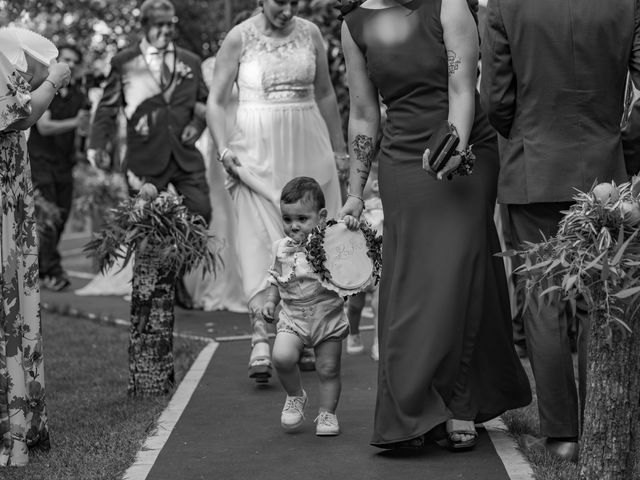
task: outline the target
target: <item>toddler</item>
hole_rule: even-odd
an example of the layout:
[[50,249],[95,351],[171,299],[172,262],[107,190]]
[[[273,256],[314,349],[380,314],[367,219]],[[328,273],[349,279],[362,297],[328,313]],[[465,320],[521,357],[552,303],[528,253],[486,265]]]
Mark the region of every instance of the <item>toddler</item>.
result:
[[296,431],[303,425],[307,395],[302,386],[298,362],[304,347],[313,347],[316,359],[316,370],[319,381],[319,413],[316,419],[316,436],[336,435],[340,433],[339,424],[335,413],[341,390],[340,366],[341,362],[342,340],[348,335],[349,325],[344,309],[344,301],[338,294],[325,288],[307,261],[305,247],[309,235],[316,226],[325,224],[327,213],[324,196],[320,186],[314,179],[307,177],[296,177],[284,186],[281,194],[280,207],[284,230],[287,236],[274,244],[274,262],[270,272],[270,286],[262,314],[267,321],[273,322],[276,306],[280,303],[281,308],[278,315],[277,332],[272,353],[272,361],[281,383],[287,394],[281,417],[281,426],[288,432]]

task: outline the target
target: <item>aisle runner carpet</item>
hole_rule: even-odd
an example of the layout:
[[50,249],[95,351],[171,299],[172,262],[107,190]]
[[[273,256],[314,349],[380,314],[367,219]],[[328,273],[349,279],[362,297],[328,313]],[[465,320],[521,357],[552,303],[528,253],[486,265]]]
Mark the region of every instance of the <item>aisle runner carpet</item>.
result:
[[[367,356],[343,356],[343,391],[338,412],[342,433],[339,437],[316,437],[314,419],[317,413],[317,382],[314,372],[303,373],[304,386],[309,395],[304,429],[298,434],[286,434],[280,430],[279,417],[285,395],[276,380],[269,387],[259,388],[245,377],[249,344],[246,340],[221,343],[192,398],[147,478],[151,480],[279,480],[294,479],[317,480],[392,480],[396,479],[471,480],[508,480],[508,476],[485,431],[481,431],[476,449],[466,453],[452,453],[434,446],[417,455],[400,455],[368,446],[375,399],[376,364]],[[370,345],[372,332],[366,332],[366,345]]]

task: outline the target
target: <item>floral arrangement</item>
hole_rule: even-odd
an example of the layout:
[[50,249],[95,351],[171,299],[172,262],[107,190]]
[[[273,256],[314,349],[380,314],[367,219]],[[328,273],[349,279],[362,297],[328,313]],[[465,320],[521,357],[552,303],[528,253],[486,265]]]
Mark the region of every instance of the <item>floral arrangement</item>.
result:
[[87,164],[78,164],[74,170],[74,199],[72,212],[74,221],[81,221],[82,224],[86,218],[96,212],[100,212],[115,206],[128,197],[128,187],[125,179],[122,174],[114,172],[110,172],[100,169],[94,168]]
[[101,269],[109,268],[119,259],[123,259],[122,267],[126,266],[134,253],[153,251],[155,256],[162,259],[167,269],[177,270],[184,267],[187,272],[201,265],[205,271],[215,271],[218,259],[218,251],[212,251],[209,246],[210,238],[206,224],[202,217],[190,214],[182,202],[182,197],[166,190],[159,194],[155,186],[147,183],[140,188],[138,195],[121,201],[118,206],[110,211],[111,219],[98,235],[86,245],[85,250],[96,259]]
[[[323,224],[316,227],[310,236],[306,246],[306,257],[312,268],[323,280],[330,281],[331,274],[327,269],[325,265],[326,260],[326,253],[324,247],[324,239],[326,228],[338,223],[336,220],[332,219]],[[368,249],[367,254],[372,261],[373,267],[373,275],[376,285],[379,280],[382,266],[382,258],[381,253],[382,239],[372,227],[365,222],[360,222],[359,228],[365,238]]]
[[640,178],[636,177],[630,182],[619,185],[604,183],[596,185],[587,193],[581,192],[574,196],[575,201],[560,223],[557,235],[538,244],[528,243],[525,251],[509,251],[503,255],[519,255],[525,258],[524,264],[515,271],[527,277],[528,300],[533,291],[541,291],[540,296],[561,295],[568,301],[575,312],[577,297],[583,297],[591,311],[598,312],[597,318],[605,319],[607,326],[618,325],[630,330],[624,319],[634,318],[640,308]]

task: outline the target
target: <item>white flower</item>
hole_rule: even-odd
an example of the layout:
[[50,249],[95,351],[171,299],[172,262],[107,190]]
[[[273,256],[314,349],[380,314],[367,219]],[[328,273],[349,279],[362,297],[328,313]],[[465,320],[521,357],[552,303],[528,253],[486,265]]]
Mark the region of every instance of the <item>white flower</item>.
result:
[[181,60],[178,60],[176,64],[176,83],[179,84],[184,78],[189,79],[193,78],[193,72],[191,68]]

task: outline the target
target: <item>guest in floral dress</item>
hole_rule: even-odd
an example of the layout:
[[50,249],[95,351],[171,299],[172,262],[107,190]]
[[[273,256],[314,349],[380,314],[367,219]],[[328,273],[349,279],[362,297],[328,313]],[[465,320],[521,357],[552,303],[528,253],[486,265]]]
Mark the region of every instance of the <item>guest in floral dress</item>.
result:
[[2,305],[0,309],[0,466],[25,466],[28,461],[28,447],[50,448],[45,405],[45,391],[40,314],[38,271],[38,253],[32,181],[24,131],[30,128],[44,112],[58,90],[69,82],[70,74],[68,65],[52,63],[48,68],[28,56],[22,59],[28,66],[28,73],[20,73],[4,53],[13,46],[3,39],[0,43],[0,280]]

